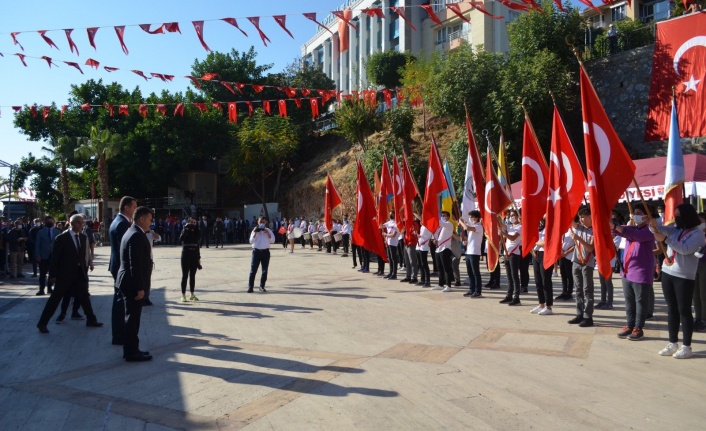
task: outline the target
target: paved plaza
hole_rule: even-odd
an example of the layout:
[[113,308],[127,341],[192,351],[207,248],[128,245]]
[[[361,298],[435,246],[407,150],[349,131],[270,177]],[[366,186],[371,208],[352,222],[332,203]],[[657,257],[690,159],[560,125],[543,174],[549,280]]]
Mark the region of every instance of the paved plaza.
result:
[[[50,334],[40,334],[35,326],[47,297],[36,297],[36,278],[0,285],[0,430],[8,430],[410,430],[634,430],[703,429],[706,373],[706,334],[696,332],[693,343],[695,358],[684,361],[656,355],[666,344],[666,316],[659,283],[656,319],[648,321],[645,340],[634,342],[615,337],[625,318],[619,278],[615,278],[615,310],[596,310],[594,328],[579,328],[565,322],[576,314],[574,302],[557,302],[552,317],[529,314],[537,299],[533,289],[522,295],[522,307],[509,307],[498,303],[505,292],[484,290],[484,299],[465,298],[462,287],[448,294],[353,271],[351,259],[297,247],[292,255],[274,245],[266,293],[246,293],[251,252],[247,245],[229,245],[224,249],[202,248],[203,270],[197,273],[197,302],[180,303],[180,248],[155,247],[152,301],[155,305],[144,309],[140,334],[142,350],[149,350],[155,360],[145,363],[124,363],[121,346],[111,346],[110,315],[113,287],[107,264],[109,248],[100,246],[90,288],[93,305],[103,328],[86,328],[84,322],[67,320],[63,325],[49,324]],[[554,277],[555,295],[560,292],[559,279]]]

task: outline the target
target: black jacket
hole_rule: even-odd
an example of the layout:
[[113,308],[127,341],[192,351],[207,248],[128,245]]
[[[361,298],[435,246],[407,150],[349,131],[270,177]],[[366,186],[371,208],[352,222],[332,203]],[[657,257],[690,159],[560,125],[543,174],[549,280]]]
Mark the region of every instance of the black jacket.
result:
[[145,234],[138,225],[132,225],[127,231],[123,237],[120,246],[120,266],[115,285],[123,294],[136,296],[139,291],[149,289],[151,281],[152,266],[151,249],[149,242]]
[[87,238],[83,233],[79,233],[79,237],[81,245],[78,250],[75,241],[73,237],[74,233],[71,229],[67,229],[56,237],[52,249],[50,266],[49,271],[49,278],[55,278],[57,286],[70,286],[78,281],[87,282],[88,278],[87,273],[86,244]]

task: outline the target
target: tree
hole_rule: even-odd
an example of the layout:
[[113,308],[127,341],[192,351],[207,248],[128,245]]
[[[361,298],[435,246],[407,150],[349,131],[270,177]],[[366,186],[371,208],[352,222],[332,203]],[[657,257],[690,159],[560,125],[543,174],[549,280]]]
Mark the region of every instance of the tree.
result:
[[77,154],[82,157],[94,160],[97,164],[101,197],[103,201],[102,208],[104,226],[107,228],[110,223],[108,216],[108,200],[110,193],[107,161],[119,153],[123,144],[122,137],[107,130],[99,130],[97,126],[92,126],[89,137],[80,139]]
[[401,84],[402,75],[401,70],[408,62],[412,62],[416,59],[410,54],[391,50],[392,51],[377,52],[371,55],[368,59],[366,65],[366,73],[369,81],[376,85],[391,89],[398,88]]
[[368,104],[361,100],[346,100],[335,112],[335,118],[338,126],[336,133],[342,136],[352,143],[360,145],[363,151],[365,151],[365,139],[371,134],[379,129],[380,125],[380,121],[377,114],[375,105]]
[[[56,162],[51,160],[46,157],[38,158],[29,153],[27,157],[23,157],[19,165],[21,170],[31,174],[30,183],[35,192],[35,196],[42,207],[49,213],[55,214],[66,213],[62,204],[63,198],[62,194],[57,189],[56,185],[59,180],[59,168]],[[22,186],[28,179],[26,175],[20,172],[16,172],[15,178],[13,178],[14,188],[17,189]]]
[[266,185],[269,177],[276,175],[275,184],[273,188],[272,199],[277,201],[280,185],[282,172],[287,164],[287,158],[296,152],[299,144],[295,128],[287,118],[275,116],[266,116],[262,110],[258,109],[252,118],[245,119],[236,134],[238,143],[229,156],[229,170],[233,182],[249,187],[261,201],[266,215],[269,219],[266,204],[268,195]]
[[60,168],[60,188],[62,196],[63,206],[64,213],[68,215],[71,211],[71,206],[69,180],[69,175],[67,167],[68,161],[72,158],[77,145],[77,140],[64,136],[57,139],[52,137],[50,141],[51,148],[47,147],[42,148],[52,156],[52,160],[59,164]]

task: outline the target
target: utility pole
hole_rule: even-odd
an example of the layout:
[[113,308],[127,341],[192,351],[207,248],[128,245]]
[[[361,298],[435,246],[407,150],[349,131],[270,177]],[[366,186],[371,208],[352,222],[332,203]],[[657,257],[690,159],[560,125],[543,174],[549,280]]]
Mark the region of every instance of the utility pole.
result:
[[28,173],[22,170],[16,165],[11,164],[0,159],[0,167],[6,167],[10,168],[9,185],[8,206],[7,210],[5,214],[5,220],[11,220],[11,214],[6,213],[9,212],[11,212],[11,205],[10,205],[12,197],[13,191],[13,175],[15,171],[19,172],[26,175],[30,175]]

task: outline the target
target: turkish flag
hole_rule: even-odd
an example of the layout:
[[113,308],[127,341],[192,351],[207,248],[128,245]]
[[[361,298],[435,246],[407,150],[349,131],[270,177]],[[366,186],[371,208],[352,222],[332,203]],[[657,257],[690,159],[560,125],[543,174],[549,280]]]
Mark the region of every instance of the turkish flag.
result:
[[[549,268],[561,258],[563,243],[563,237],[570,227],[572,222],[578,211],[585,193],[586,184],[582,169],[558,111],[554,106],[552,137],[548,175],[548,194],[546,194],[546,212],[544,258],[544,267]],[[523,216],[527,215],[523,210]]]
[[532,249],[539,238],[539,224],[546,208],[547,184],[548,173],[547,164],[537,141],[535,133],[528,115],[525,112],[525,117],[523,141],[521,195],[522,221],[521,229],[522,255],[526,256]]
[[497,265],[498,261],[500,245],[500,240],[498,232],[498,218],[500,213],[513,203],[502,188],[493,168],[491,159],[492,149],[488,146],[486,161],[486,181],[483,204],[484,210],[482,218],[483,227],[487,238],[487,263],[489,271],[493,271]]
[[392,180],[393,192],[393,196],[395,219],[398,230],[402,232],[403,226],[402,219],[404,214],[403,209],[404,204],[403,203],[404,198],[403,195],[403,177],[396,156],[393,156],[393,175]]
[[584,139],[589,197],[591,204],[591,217],[593,226],[595,254],[599,273],[606,279],[612,277],[611,259],[616,255],[609,225],[612,209],[633,179],[636,168],[615,131],[582,65],[580,75],[581,99],[583,115]]
[[228,112],[229,122],[233,123],[237,123],[237,107],[236,102],[228,102]]
[[334,184],[329,174],[327,174],[327,179],[325,191],[324,208],[324,223],[328,232],[332,232],[333,220],[333,211],[336,207],[340,205],[342,201],[340,196],[336,189]]
[[436,232],[439,225],[440,208],[438,195],[448,188],[434,139],[431,144],[425,193],[424,198],[421,223],[431,232]]
[[368,250],[376,254],[386,262],[388,262],[385,249],[376,216],[373,196],[362,165],[360,161],[357,161],[357,197],[356,220],[352,234],[353,243],[359,245]]
[[668,140],[671,111],[672,85],[676,88],[678,109],[679,129],[682,137],[706,136],[706,13],[695,13],[657,23],[656,36],[649,101],[649,109],[646,126],[645,141]]
[[378,225],[384,223],[389,219],[388,215],[391,209],[390,208],[394,194],[394,190],[392,185],[392,181],[387,157],[384,154],[380,183],[380,190],[377,199],[377,217]]
[[413,177],[405,154],[403,153],[402,167],[403,209],[405,221],[404,225],[405,229],[405,239],[408,244],[416,244],[417,238],[414,222],[413,202],[418,193],[417,187]]

